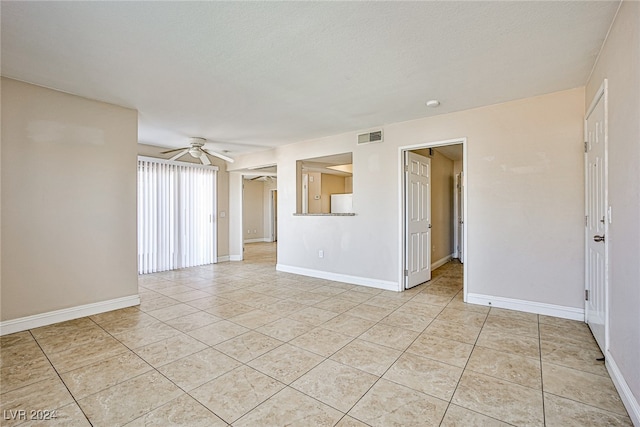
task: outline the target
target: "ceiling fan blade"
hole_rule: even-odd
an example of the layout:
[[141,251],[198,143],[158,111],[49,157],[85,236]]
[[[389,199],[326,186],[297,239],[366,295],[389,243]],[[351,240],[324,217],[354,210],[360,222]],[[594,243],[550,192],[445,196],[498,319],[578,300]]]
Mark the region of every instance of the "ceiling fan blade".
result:
[[161,152],[160,154],[166,154],[177,151],[182,150],[183,150],[187,147],[181,147],[183,148],[179,148],[166,151]]
[[169,159],[170,160],[175,160],[184,155],[188,153],[189,149],[182,149],[184,150],[180,152]]
[[202,152],[200,158],[201,161],[203,165],[211,165],[211,162],[207,156],[206,153]]
[[233,161],[235,160],[231,158],[222,154],[204,149],[203,147],[201,150],[210,155],[217,157],[231,163],[235,162]]

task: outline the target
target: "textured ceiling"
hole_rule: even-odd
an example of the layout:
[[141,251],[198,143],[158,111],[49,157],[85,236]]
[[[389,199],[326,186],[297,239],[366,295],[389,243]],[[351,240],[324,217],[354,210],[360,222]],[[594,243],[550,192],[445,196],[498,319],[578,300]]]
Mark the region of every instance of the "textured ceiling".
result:
[[[178,2],[1,2],[2,75],[139,110],[139,142],[172,147],[184,146],[189,136],[200,136],[220,143],[208,147],[238,153],[324,136],[537,95],[584,85],[620,2]],[[441,100],[441,108],[431,109],[423,104],[432,97]]]

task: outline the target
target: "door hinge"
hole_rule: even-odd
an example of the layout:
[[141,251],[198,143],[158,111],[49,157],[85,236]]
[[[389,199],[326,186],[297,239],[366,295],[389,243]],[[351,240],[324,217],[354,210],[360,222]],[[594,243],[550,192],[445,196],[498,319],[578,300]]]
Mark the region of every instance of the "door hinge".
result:
[[584,144],[584,152],[587,153],[588,151],[588,141],[585,141]]
[[585,290],[585,301],[589,301],[589,290]]
[[408,277],[409,273],[408,269],[405,269],[404,272],[404,276],[407,277]]
[[407,165],[404,166],[404,171],[407,172],[409,171],[409,166]]
[[588,216],[585,215],[585,227],[589,226],[588,225]]

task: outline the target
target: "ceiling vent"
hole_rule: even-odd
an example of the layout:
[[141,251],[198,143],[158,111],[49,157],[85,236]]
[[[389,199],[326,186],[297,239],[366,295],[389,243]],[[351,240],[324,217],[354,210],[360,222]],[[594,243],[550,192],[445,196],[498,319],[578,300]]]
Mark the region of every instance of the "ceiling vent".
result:
[[358,135],[358,139],[357,143],[360,144],[365,144],[378,142],[382,142],[383,140],[383,135],[382,130],[378,130],[380,131],[377,131],[361,134]]

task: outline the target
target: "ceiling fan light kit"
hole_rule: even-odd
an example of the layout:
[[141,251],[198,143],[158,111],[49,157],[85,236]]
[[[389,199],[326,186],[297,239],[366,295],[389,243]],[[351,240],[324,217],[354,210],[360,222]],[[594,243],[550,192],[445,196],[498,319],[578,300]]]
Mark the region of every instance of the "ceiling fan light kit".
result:
[[206,139],[199,137],[192,137],[190,140],[190,147],[184,147],[165,151],[160,154],[166,154],[178,151],[177,154],[170,158],[170,160],[176,160],[185,155],[188,154],[194,158],[200,159],[201,163],[204,165],[212,165],[208,155],[214,156],[231,163],[235,162],[231,157],[203,148],[206,142]]

